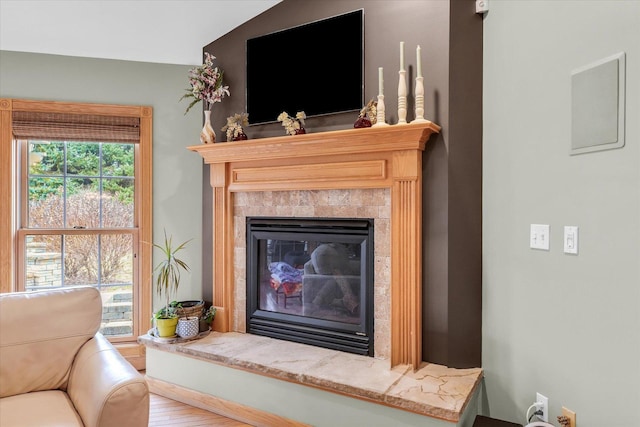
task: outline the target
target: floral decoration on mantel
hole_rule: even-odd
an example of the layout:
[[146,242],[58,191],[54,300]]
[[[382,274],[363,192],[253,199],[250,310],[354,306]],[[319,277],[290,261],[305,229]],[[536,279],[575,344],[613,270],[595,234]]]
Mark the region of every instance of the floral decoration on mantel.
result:
[[226,135],[227,141],[247,140],[247,136],[244,132],[243,127],[249,125],[248,117],[248,113],[242,112],[244,113],[237,113],[227,118],[227,122],[225,126],[221,129],[224,133],[226,130]]
[[304,111],[299,111],[294,118],[290,116],[287,112],[283,112],[278,116],[277,120],[282,123],[282,125],[285,129],[287,134],[292,135],[302,134],[306,133],[304,126],[304,120],[306,119],[306,115]]
[[230,96],[229,87],[223,84],[223,78],[224,72],[212,63],[217,58],[205,51],[205,63],[201,66],[195,67],[188,71],[188,75],[190,86],[180,100],[187,98],[194,98],[186,109],[185,114],[196,104],[200,101],[204,102],[205,110],[211,111],[214,103],[221,102],[223,97]]
[[354,128],[360,128],[371,127],[372,125],[377,123],[377,100],[371,99],[361,110],[359,114],[358,118],[354,124]]

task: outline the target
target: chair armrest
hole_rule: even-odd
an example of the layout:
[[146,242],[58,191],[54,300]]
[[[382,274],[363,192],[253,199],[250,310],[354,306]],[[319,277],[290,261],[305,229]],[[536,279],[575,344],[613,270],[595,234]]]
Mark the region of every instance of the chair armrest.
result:
[[149,417],[149,393],[148,386],[144,378],[118,351],[102,334],[98,333],[87,342],[79,351],[71,368],[67,390],[69,396],[86,427],[98,427],[147,426]]

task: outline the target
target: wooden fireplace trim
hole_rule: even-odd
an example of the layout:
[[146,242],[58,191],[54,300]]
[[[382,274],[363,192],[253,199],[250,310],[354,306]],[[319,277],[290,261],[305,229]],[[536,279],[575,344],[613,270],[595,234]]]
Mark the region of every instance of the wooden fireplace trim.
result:
[[233,303],[233,192],[381,188],[391,189],[391,367],[407,363],[417,370],[421,362],[422,334],[421,326],[422,306],[422,252],[420,239],[422,228],[422,152],[431,134],[440,132],[440,126],[428,121],[421,123],[346,130],[192,146],[186,148],[201,155],[205,163],[210,164],[210,180],[213,190],[213,301],[218,310],[214,322],[214,330],[222,332],[229,332],[234,310]]

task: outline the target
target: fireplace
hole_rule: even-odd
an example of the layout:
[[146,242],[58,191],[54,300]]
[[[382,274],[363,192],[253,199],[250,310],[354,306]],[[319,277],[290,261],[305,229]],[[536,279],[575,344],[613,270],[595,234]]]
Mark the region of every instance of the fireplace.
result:
[[[380,227],[376,218],[376,245],[388,248],[388,258],[375,255],[375,343],[374,357],[389,360],[392,367],[402,364],[410,364],[417,370],[421,363],[422,333],[422,211],[421,207],[422,185],[422,153],[430,135],[441,128],[429,121],[403,125],[353,129],[292,136],[265,138],[221,144],[204,144],[188,148],[200,154],[209,168],[212,191],[212,279],[213,301],[218,311],[212,329],[221,332],[246,332],[246,258],[244,218],[262,215],[325,218],[329,217],[372,218],[372,214],[343,214],[343,210],[368,210],[367,204],[335,206],[330,195],[327,210],[313,202],[284,207],[273,202],[274,193],[295,195],[299,191],[312,199],[316,193],[381,191],[389,193],[389,205],[378,209],[388,223],[387,233],[378,237]],[[248,210],[238,200],[255,196],[259,200]],[[389,280],[378,280],[378,275]]]
[[368,356],[374,356],[373,335],[373,255],[373,219],[248,217],[246,221],[247,251],[247,287],[246,312],[247,332],[255,334]]

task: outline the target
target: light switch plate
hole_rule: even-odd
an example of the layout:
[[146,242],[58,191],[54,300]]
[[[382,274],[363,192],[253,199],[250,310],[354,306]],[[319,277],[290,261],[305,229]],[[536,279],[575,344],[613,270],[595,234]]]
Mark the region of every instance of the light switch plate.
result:
[[550,228],[548,224],[531,224],[530,229],[530,248],[535,249],[548,250],[550,249],[549,236],[549,228]]
[[578,254],[578,226],[564,226],[564,253],[571,254]]

